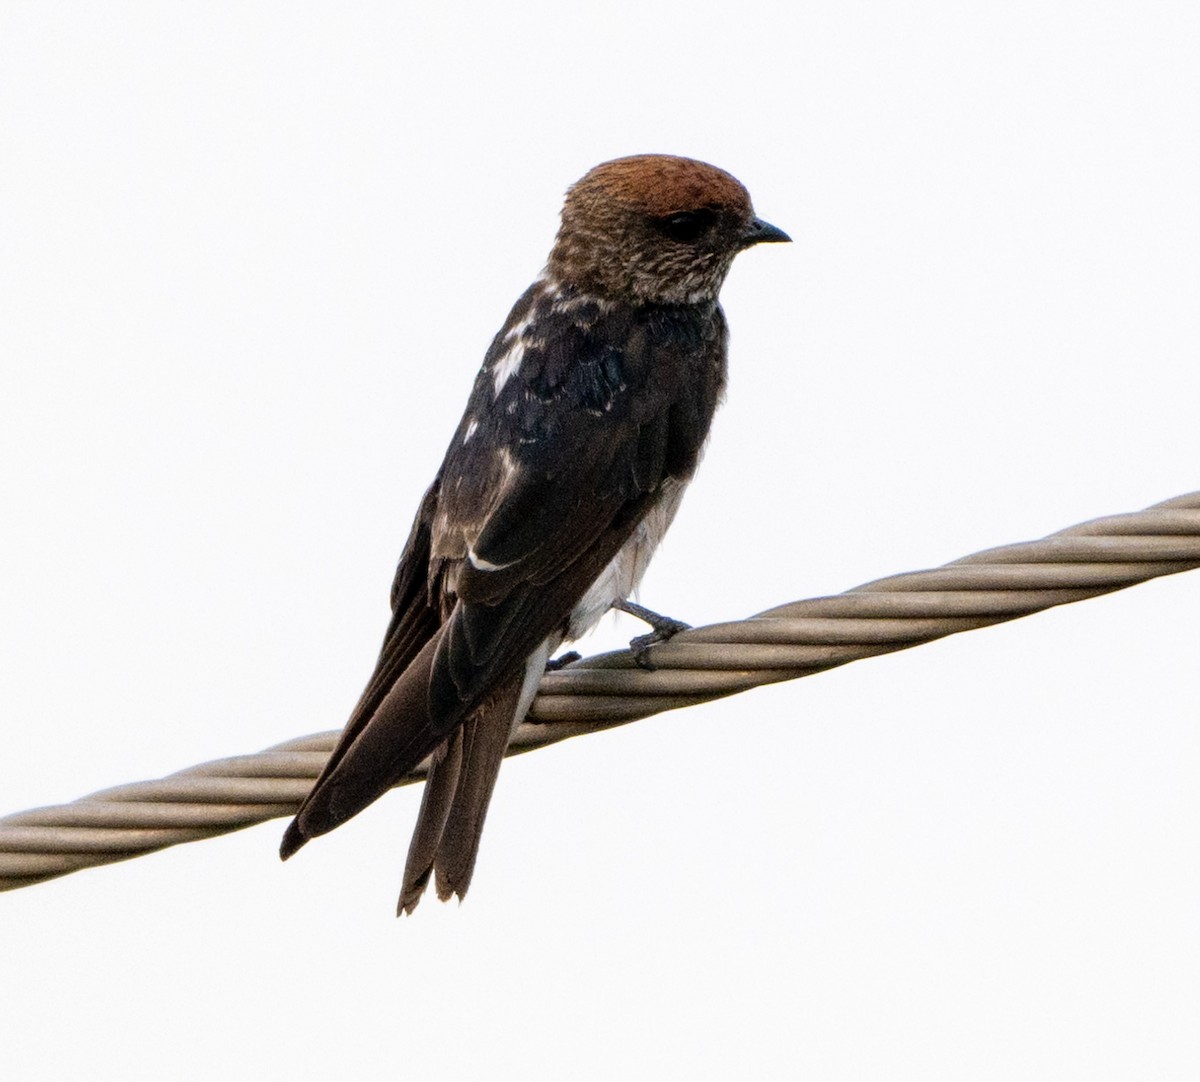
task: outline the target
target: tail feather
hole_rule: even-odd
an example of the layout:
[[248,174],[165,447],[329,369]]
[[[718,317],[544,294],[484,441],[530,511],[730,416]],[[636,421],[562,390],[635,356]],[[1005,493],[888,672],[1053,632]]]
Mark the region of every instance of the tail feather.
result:
[[412,914],[431,878],[436,878],[438,898],[445,901],[453,894],[465,896],[477,854],[487,810],[513,726],[514,711],[520,696],[520,677],[509,681],[474,711],[448,739],[445,755],[431,767],[416,825],[409,848],[397,913]]
[[437,895],[442,902],[454,895],[465,897],[472,875],[489,804],[514,724],[514,711],[519,695],[519,680],[514,680],[488,704],[488,708],[469,719],[462,728],[462,767],[454,797],[436,855],[435,866]]
[[550,652],[559,645],[557,638],[544,642],[528,660],[524,670],[505,682],[469,716],[451,738],[446,756],[431,769],[406,865],[398,912],[412,913],[431,877],[435,878],[438,897],[444,901],[455,895],[464,898],[470,885],[489,804],[511,735],[529,709]]
[[416,907],[430,879],[438,850],[455,795],[461,769],[463,753],[463,732],[461,727],[449,737],[443,754],[433,759],[426,780],[421,805],[408,852],[397,913],[411,914]]

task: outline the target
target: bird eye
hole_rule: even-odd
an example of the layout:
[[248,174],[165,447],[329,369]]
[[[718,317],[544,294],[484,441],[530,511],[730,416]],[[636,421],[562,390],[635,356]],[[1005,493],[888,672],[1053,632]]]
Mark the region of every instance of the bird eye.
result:
[[694,243],[712,226],[716,216],[712,210],[702,208],[702,210],[678,213],[665,218],[659,219],[655,223],[661,232],[673,240],[683,243]]

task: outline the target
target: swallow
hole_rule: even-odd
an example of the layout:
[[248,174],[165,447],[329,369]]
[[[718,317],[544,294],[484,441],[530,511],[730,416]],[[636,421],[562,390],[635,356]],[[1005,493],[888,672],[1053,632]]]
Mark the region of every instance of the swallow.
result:
[[362,811],[428,758],[427,780],[405,867],[397,912],[412,913],[432,877],[440,899],[465,896],[470,884],[489,802],[511,734],[527,713],[549,661],[561,644],[578,639],[612,607],[625,607],[674,516],[700,458],[726,383],[727,326],[717,297],[735,256],[752,245],[790,240],[782,230],[756,217],[747,189],[730,174],[709,164],[676,156],[642,155],[601,163],[568,190],[547,267],[517,302],[489,348],[440,469],[422,500],[393,580],[390,621],[376,667],[326,765],[286,830],[280,850],[282,859]]

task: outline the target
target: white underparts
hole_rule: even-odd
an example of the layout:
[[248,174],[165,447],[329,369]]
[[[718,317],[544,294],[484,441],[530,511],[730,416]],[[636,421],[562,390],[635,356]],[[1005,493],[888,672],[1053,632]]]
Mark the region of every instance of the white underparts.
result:
[[541,678],[545,672],[550,655],[556,650],[561,642],[561,636],[551,635],[527,658],[525,673],[519,698],[512,721],[512,727],[514,731],[526,715],[537,693]]
[[634,593],[657,547],[676,514],[687,482],[668,479],[663,485],[658,500],[638,525],[631,536],[597,578],[571,612],[566,639],[577,639],[598,622],[616,600],[624,600]]

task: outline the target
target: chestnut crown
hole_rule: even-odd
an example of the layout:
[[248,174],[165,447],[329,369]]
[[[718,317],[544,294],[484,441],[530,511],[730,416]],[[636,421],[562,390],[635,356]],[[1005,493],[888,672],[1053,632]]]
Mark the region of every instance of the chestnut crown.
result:
[[609,161],[593,168],[567,192],[558,234],[548,264],[549,273],[559,282],[607,299],[676,304],[714,302],[735,255],[753,244],[790,240],[784,232],[755,217],[748,191],[733,176],[718,168],[692,159],[663,155],[641,155]]

